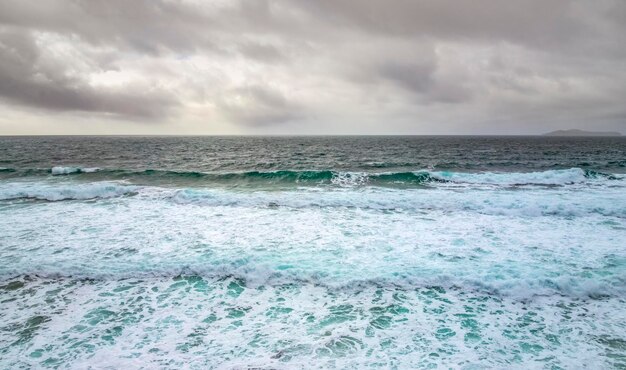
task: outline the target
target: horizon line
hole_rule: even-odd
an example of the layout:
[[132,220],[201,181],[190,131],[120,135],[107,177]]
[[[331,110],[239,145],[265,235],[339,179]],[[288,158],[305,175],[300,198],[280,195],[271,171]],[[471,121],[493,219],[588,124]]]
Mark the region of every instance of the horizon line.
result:
[[487,136],[510,137],[516,136],[519,137],[567,137],[571,138],[580,137],[622,137],[626,136],[622,132],[614,131],[617,135],[603,135],[599,134],[583,135],[550,135],[550,133],[536,134],[0,134],[0,137],[65,137],[69,136],[76,137],[342,137],[421,137],[440,137],[445,136],[454,137]]

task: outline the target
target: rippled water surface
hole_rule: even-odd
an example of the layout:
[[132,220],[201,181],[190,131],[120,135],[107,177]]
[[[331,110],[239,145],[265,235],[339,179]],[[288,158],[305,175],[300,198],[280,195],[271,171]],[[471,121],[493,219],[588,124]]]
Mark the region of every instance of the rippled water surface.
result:
[[455,137],[0,137],[0,367],[5,368],[433,368],[533,368],[625,368],[626,360],[626,138]]

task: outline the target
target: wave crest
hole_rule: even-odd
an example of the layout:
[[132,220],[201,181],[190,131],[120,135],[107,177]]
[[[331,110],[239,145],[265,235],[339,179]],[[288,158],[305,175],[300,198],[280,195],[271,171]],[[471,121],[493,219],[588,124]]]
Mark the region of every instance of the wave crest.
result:
[[34,183],[12,183],[0,185],[0,200],[8,200],[29,199],[51,201],[99,199],[104,198],[110,198],[134,194],[138,190],[138,186],[123,185],[106,182],[98,182],[100,183],[76,184],[63,184],[59,185]]
[[51,168],[50,173],[53,175],[67,175],[71,174],[90,173],[96,172],[100,170],[99,168],[90,168],[72,167],[68,167],[56,166]]
[[436,186],[443,184],[458,185],[482,185],[508,187],[529,186],[563,186],[575,184],[623,180],[623,176],[576,168],[530,172],[461,172],[424,170],[395,172],[360,172],[325,170],[298,170],[219,172],[182,171],[148,169],[144,170],[104,169],[93,167],[75,167],[55,166],[48,170],[42,169],[24,169],[0,168],[0,172],[6,178],[52,175],[54,176],[69,175],[105,181],[128,180],[135,183],[149,185],[153,183],[180,185],[205,185],[253,187],[258,186],[324,186],[353,187],[370,186],[393,187],[413,187]]

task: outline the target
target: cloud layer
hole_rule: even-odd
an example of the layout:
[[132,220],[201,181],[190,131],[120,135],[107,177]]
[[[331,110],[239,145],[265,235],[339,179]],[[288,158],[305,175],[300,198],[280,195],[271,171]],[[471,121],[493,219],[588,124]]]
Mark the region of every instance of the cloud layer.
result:
[[532,0],[521,2],[482,0],[466,3],[450,0],[403,0],[391,2],[380,0],[255,0],[229,1],[107,0],[48,0],[34,3],[15,0],[0,0],[0,133],[268,133],[275,134],[398,133],[402,134],[535,133],[568,127],[626,132],[626,4],[621,0],[577,1],[555,0]]

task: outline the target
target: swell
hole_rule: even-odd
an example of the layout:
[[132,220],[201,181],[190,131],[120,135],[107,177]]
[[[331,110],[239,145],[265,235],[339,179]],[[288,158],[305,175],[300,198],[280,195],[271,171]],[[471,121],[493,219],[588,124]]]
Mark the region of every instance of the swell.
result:
[[82,178],[92,180],[127,180],[140,184],[179,184],[245,186],[271,186],[275,185],[292,186],[317,186],[322,185],[347,186],[415,186],[419,187],[450,183],[457,184],[510,186],[561,186],[580,183],[604,181],[620,181],[623,177],[587,169],[575,168],[534,172],[463,172],[422,170],[395,172],[358,172],[327,170],[289,170],[267,171],[219,172],[181,171],[149,169],[144,170],[108,169],[81,167],[53,167],[49,169],[28,169],[0,168],[0,178],[7,178],[48,176]]

